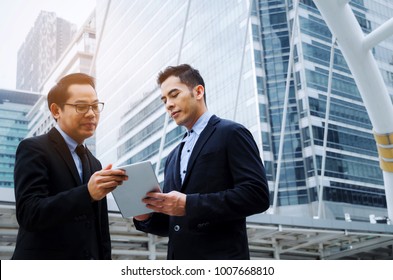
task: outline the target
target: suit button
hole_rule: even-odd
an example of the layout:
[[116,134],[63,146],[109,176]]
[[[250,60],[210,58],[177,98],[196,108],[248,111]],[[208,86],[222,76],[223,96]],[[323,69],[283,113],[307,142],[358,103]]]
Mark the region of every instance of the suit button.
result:
[[176,232],[180,230],[180,226],[179,225],[175,225],[174,228],[174,229]]

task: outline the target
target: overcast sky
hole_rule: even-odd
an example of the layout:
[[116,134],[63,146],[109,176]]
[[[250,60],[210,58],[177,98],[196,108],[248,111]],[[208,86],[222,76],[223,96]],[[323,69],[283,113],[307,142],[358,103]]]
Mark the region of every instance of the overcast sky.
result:
[[8,89],[15,89],[16,79],[16,72],[17,52],[34,23],[41,10],[55,12],[57,16],[76,24],[78,28],[82,25],[93,10],[95,6],[96,0],[0,0],[0,88]]

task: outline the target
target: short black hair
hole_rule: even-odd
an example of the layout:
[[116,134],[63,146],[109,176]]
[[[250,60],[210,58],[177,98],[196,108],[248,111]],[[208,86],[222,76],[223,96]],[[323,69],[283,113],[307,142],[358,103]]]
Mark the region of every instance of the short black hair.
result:
[[81,73],[74,73],[67,75],[60,79],[55,86],[52,87],[48,94],[47,99],[48,107],[50,111],[51,104],[55,103],[61,108],[63,108],[64,104],[69,98],[68,90],[69,86],[76,84],[82,84],[82,85],[86,84],[91,85],[95,90],[95,79],[87,74]]
[[[162,71],[158,74],[157,83],[160,87],[161,86],[163,82],[167,79],[172,76],[178,77],[183,84],[187,85],[190,90],[196,86],[201,85],[205,88],[205,84],[203,79],[198,70],[192,67],[188,64],[180,64],[182,65],[174,66],[169,66],[163,71]],[[204,94],[204,100],[206,104],[206,90]]]

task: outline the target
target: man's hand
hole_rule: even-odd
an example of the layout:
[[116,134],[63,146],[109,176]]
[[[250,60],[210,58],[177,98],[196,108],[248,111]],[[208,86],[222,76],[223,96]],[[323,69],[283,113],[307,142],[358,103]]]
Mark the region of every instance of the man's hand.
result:
[[186,204],[186,195],[182,193],[175,191],[171,191],[173,192],[167,193],[151,192],[147,193],[146,198],[143,199],[142,202],[145,203],[147,208],[151,209],[156,212],[163,213],[172,216],[186,216],[186,209],[185,211]]
[[92,199],[92,200],[96,201],[100,200],[105,197],[108,193],[112,191],[119,185],[121,185],[123,181],[128,180],[128,176],[126,174],[124,170],[117,169],[113,170],[112,168],[112,164],[109,164],[108,166],[101,170],[94,173],[91,177],[88,183],[88,190]]
[[148,220],[151,216],[150,212],[149,214],[144,214],[132,217],[136,220],[139,221],[143,221]]

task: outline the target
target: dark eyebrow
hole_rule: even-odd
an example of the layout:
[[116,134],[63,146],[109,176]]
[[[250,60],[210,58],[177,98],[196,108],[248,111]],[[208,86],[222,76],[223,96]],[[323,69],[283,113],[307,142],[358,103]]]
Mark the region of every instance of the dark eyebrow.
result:
[[168,95],[170,95],[174,93],[175,92],[180,91],[176,88],[171,90],[168,92]]

